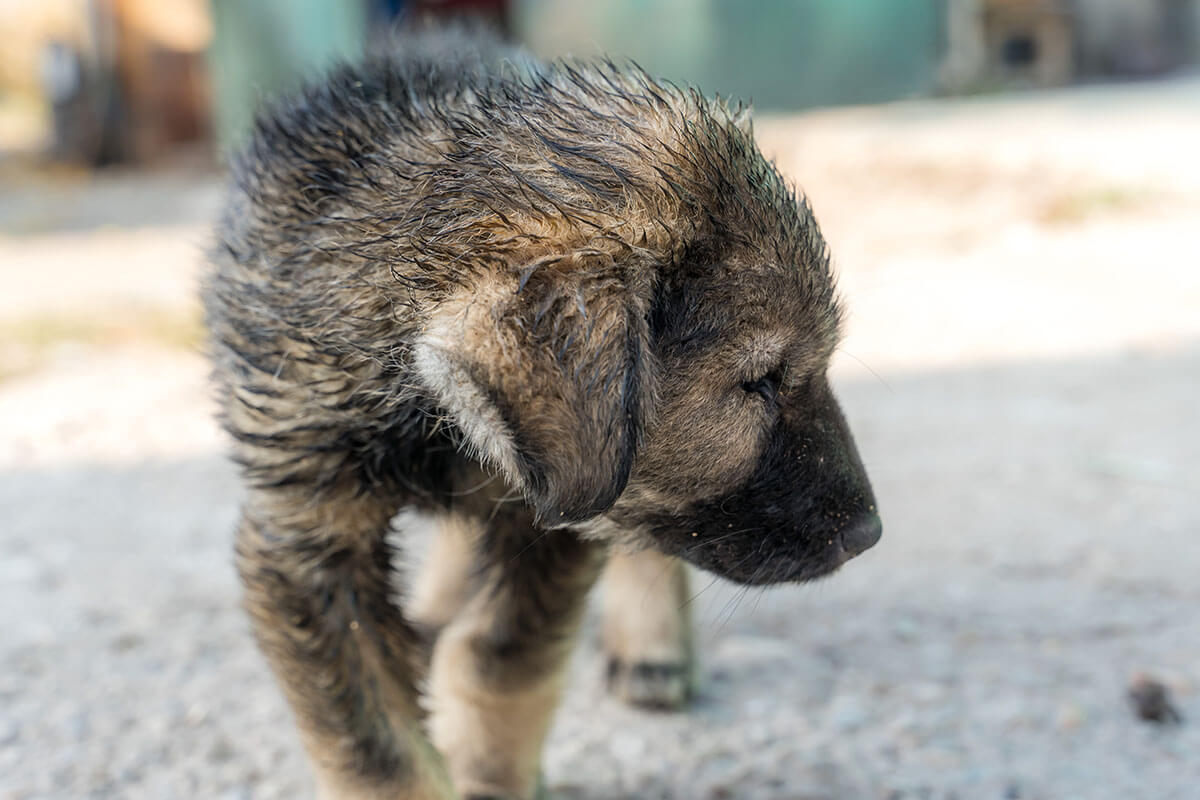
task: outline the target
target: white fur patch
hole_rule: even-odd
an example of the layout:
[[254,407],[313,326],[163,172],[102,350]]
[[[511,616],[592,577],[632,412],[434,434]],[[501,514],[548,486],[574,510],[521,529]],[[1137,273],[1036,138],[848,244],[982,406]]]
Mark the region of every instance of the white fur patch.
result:
[[455,360],[453,338],[445,336],[449,331],[430,330],[418,340],[414,349],[414,365],[423,383],[433,391],[439,403],[448,411],[465,435],[469,444],[477,450],[477,455],[502,472],[514,486],[522,486],[523,482],[517,467],[517,458],[512,436],[498,410],[474,382],[467,371]]

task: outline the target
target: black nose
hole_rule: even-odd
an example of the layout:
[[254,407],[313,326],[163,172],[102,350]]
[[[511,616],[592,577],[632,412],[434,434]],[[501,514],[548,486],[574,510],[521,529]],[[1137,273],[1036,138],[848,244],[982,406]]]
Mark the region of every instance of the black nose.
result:
[[881,520],[877,514],[871,513],[857,519],[839,533],[840,542],[844,551],[851,557],[861,554],[876,544],[881,537],[882,529]]

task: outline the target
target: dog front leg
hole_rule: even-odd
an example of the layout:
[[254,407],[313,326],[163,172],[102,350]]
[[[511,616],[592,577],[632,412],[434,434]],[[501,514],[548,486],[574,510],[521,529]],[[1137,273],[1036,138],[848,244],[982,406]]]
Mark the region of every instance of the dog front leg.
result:
[[692,625],[689,610],[689,579],[686,565],[676,558],[648,550],[630,554],[614,553],[610,558],[603,580],[603,639],[607,665],[607,679],[610,693],[631,705],[658,710],[675,710],[685,705],[694,690],[694,657]]
[[430,676],[431,737],[446,759],[455,786],[464,798],[530,800],[538,791],[541,749],[561,692],[563,673],[590,590],[604,562],[603,546],[581,540],[567,530],[535,531],[527,511],[509,510],[494,517],[479,546],[480,584],[468,603],[442,632],[434,650]]
[[245,588],[245,602],[259,643],[286,694],[302,731],[302,738],[315,769],[320,796],[332,800],[449,800],[454,797],[445,769],[422,730],[416,691],[419,639],[390,600],[390,552],[384,539],[394,507],[378,497],[358,491],[356,486],[314,488],[257,489],[251,493],[238,529],[238,566]]

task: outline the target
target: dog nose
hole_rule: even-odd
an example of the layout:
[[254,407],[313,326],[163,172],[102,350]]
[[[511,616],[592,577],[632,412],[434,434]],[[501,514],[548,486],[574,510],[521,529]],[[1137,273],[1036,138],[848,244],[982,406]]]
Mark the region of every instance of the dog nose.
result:
[[866,551],[876,544],[881,537],[882,529],[881,520],[877,514],[871,513],[856,520],[839,533],[840,542],[848,557],[854,557]]

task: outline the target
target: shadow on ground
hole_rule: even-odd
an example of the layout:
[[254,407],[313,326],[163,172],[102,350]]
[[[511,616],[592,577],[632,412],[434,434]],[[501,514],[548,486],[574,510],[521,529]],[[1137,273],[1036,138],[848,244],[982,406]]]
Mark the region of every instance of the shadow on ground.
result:
[[[547,783],[557,797],[577,800],[759,798],[1187,798],[1200,783],[1200,734],[1194,723],[1163,731],[1134,720],[1122,696],[1132,670],[1156,670],[1174,690],[1186,719],[1200,719],[1200,632],[1197,628],[1200,441],[1195,412],[1200,343],[1180,349],[843,380],[840,391],[886,515],[884,542],[833,579],[809,586],[749,592],[697,575],[693,603],[703,651],[703,696],[687,715],[644,714],[604,699],[594,637],[589,629],[546,756]],[[287,713],[246,633],[230,563],[230,538],[239,493],[231,467],[216,455],[120,466],[92,463],[0,474],[0,599],[6,633],[0,646],[0,771],[5,797],[309,797],[309,779]]]

